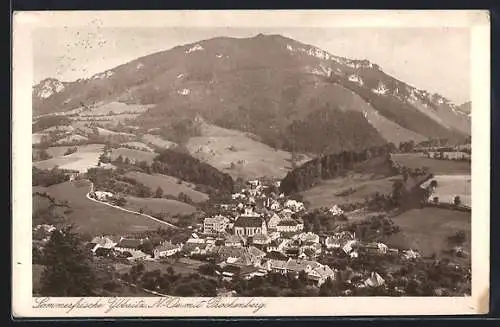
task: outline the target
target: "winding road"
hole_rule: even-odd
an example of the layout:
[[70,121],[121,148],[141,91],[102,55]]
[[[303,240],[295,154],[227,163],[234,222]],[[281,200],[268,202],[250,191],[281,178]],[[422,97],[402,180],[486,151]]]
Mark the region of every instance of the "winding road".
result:
[[166,225],[170,227],[171,228],[178,229],[179,227],[170,223],[164,221],[149,215],[131,210],[126,209],[103,201],[100,201],[91,197],[90,195],[94,190],[94,186],[93,182],[90,181],[90,187],[89,191],[86,195],[87,199],[91,200],[91,201],[95,202],[115,208],[126,212],[136,214],[155,221],[164,225]]

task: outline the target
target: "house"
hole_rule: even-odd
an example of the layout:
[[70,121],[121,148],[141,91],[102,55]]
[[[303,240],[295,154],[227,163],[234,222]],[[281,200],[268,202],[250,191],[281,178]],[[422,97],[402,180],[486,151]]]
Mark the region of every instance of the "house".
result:
[[267,229],[265,221],[260,215],[252,212],[246,211],[244,215],[239,216],[234,223],[234,234],[240,236],[248,237],[249,236],[253,236],[258,233],[267,234]]
[[220,264],[216,270],[216,274],[220,275],[223,280],[232,280],[237,277],[248,280],[256,276],[264,276],[268,273],[266,270],[253,266],[243,266],[231,264]]
[[411,260],[416,259],[420,257],[420,254],[418,252],[411,249],[404,251],[403,252],[403,257],[408,260]]
[[284,204],[285,208],[287,208],[293,211],[294,212],[298,212],[305,209],[304,205],[302,202],[294,200],[288,199]]
[[298,259],[289,259],[286,261],[269,259],[265,264],[265,266],[269,272],[270,271],[285,274],[290,273],[294,273],[298,274],[303,271],[307,274],[308,280],[315,282],[319,285],[325,282],[328,278],[335,279],[335,272],[330,268],[315,261],[304,260]]
[[331,207],[328,211],[328,212],[334,216],[339,216],[343,214],[344,214],[344,212],[339,206],[335,204],[335,205]]
[[319,286],[326,282],[329,277],[332,280],[336,280],[335,271],[330,268],[330,267],[326,265],[322,265],[320,266],[315,268],[311,270],[307,273],[307,279],[312,281],[316,283],[318,287]]
[[113,241],[111,238],[102,236],[97,236],[92,239],[90,243],[94,245],[91,251],[96,254],[96,250],[100,248],[108,249],[112,249],[116,246],[118,242]]
[[177,253],[181,250],[181,246],[179,245],[175,245],[170,242],[164,242],[164,243],[158,246],[153,249],[153,258],[158,259],[171,256]]
[[113,197],[113,193],[104,191],[95,191],[94,194],[96,199],[100,201],[104,201],[108,200]]
[[300,252],[301,254],[305,254],[307,256],[316,256],[322,253],[322,248],[320,244],[318,243],[313,243],[313,244],[301,246],[300,248]]
[[267,252],[282,252],[284,247],[285,242],[284,241],[272,240],[267,247]]
[[246,266],[260,266],[261,263],[266,254],[266,253],[252,246],[247,248],[241,247],[221,246],[218,250],[216,254],[217,260],[220,262],[229,262],[232,264]]
[[210,245],[204,242],[203,243],[187,242],[182,246],[181,250],[184,254],[189,256],[194,255],[200,255],[207,254],[210,250]]
[[293,219],[284,219],[286,220],[282,220],[277,224],[277,228],[276,228],[278,232],[299,232],[301,231],[299,222]]
[[348,254],[356,248],[358,247],[358,243],[357,240],[349,240],[342,246],[342,250],[346,253]]
[[369,253],[378,254],[387,254],[389,250],[388,246],[382,243],[368,243],[363,246],[363,249]]
[[308,233],[302,233],[297,236],[297,238],[303,243],[307,243],[305,244],[312,243],[319,243],[319,235],[316,234],[311,232],[306,232]]
[[259,233],[255,235],[254,235],[252,239],[252,243],[258,245],[266,245],[270,243],[271,242],[271,238],[267,235],[265,234]]
[[225,240],[224,245],[227,246],[241,247],[241,246],[245,245],[245,241],[242,236],[238,235],[229,235]]
[[220,233],[225,231],[230,221],[228,218],[220,215],[218,215],[219,216],[205,218],[203,224],[203,229],[205,234],[215,234]]
[[115,250],[121,252],[130,251],[128,252],[135,251],[139,251],[141,246],[144,242],[144,239],[132,239],[122,238],[115,246]]
[[276,230],[278,224],[281,220],[280,216],[278,214],[274,213],[271,217],[268,222],[268,229],[272,230]]

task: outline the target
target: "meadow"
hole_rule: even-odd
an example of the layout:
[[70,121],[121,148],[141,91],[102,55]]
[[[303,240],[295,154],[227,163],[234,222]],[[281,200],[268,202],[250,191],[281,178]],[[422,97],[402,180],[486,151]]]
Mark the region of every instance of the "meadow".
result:
[[99,144],[90,144],[88,145],[76,146],[77,151],[71,154],[64,156],[64,154],[70,146],[64,146],[50,147],[46,150],[48,154],[52,156],[52,158],[47,160],[39,161],[33,163],[34,166],[40,169],[51,169],[57,166],[61,169],[77,170],[81,172],[86,172],[88,168],[97,167],[99,157],[102,153],[105,145]]
[[171,176],[160,174],[154,174],[150,175],[145,173],[135,171],[133,172],[127,172],[125,175],[126,177],[131,178],[141,183],[150,188],[154,191],[160,186],[163,191],[165,196],[166,195],[178,196],[181,192],[187,195],[195,202],[203,202],[208,200],[208,195],[204,193],[194,190],[194,185],[181,181],[179,184],[179,179]]
[[431,196],[431,200],[434,197],[439,197],[439,202],[448,203],[453,203],[454,197],[459,196],[462,204],[471,207],[471,175],[435,175],[432,179],[423,184],[422,187],[426,187],[432,180],[436,180],[438,186],[437,186],[435,190]]
[[103,233],[116,234],[120,235],[135,232],[140,232],[150,230],[155,230],[159,227],[165,228],[165,225],[142,216],[130,213],[86,199],[86,195],[89,191],[90,183],[84,180],[75,182],[66,182],[59,184],[53,185],[47,188],[41,187],[32,188],[35,191],[46,192],[59,201],[67,201],[72,210],[67,216],[68,222],[74,224],[76,232],[88,233],[95,235]]
[[149,164],[153,163],[153,159],[157,156],[157,154],[150,152],[132,149],[124,148],[119,148],[115,149],[112,149],[111,154],[111,160],[115,160],[121,155],[123,159],[128,158],[133,162],[137,161],[138,162],[145,161]]
[[471,165],[469,161],[444,160],[432,159],[422,156],[415,154],[393,154],[392,159],[396,162],[407,167],[412,169],[425,167],[429,167],[430,171],[431,172],[436,175],[462,175],[471,173]]
[[284,151],[275,149],[256,140],[252,136],[242,132],[222,128],[209,124],[203,123],[201,127],[201,136],[191,137],[186,145],[190,154],[195,157],[236,178],[240,177],[244,179],[255,178],[265,176],[283,178],[291,168],[291,153]]
[[374,178],[368,174],[356,174],[352,173],[347,176],[321,181],[315,186],[301,193],[305,201],[309,202],[311,208],[330,207],[336,204],[340,204],[358,202],[364,202],[366,197],[373,196],[377,191],[380,194],[390,194],[392,191],[393,182],[397,177]]
[[447,238],[459,231],[465,231],[467,236],[464,247],[470,254],[470,244],[471,216],[470,212],[465,212],[438,208],[430,207],[426,207],[421,209],[412,209],[392,218],[394,222],[401,228],[400,232],[391,236],[388,245],[419,250],[422,255],[429,256],[434,253],[438,254],[451,248]]
[[127,203],[124,207],[130,210],[138,211],[141,209],[147,214],[156,213],[165,213],[172,216],[181,214],[184,215],[191,214],[196,212],[196,208],[188,204],[175,200],[160,198],[140,198],[138,197],[126,196]]

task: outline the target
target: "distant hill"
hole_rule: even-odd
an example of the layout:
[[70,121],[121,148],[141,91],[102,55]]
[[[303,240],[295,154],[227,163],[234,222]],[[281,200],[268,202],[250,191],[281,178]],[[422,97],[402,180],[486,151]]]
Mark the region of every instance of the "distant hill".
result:
[[[39,115],[88,108],[100,103],[118,102],[133,105],[147,105],[148,110],[136,113],[129,124],[151,129],[166,126],[173,130],[180,127],[173,120],[192,119],[199,115],[209,124],[253,134],[263,143],[275,149],[315,154],[361,150],[389,142],[396,143],[411,140],[421,141],[430,138],[446,138],[452,141],[461,140],[470,134],[470,117],[443,96],[417,89],[384,73],[379,66],[366,60],[352,60],[336,56],[320,49],[279,35],[259,35],[248,38],[219,37],[181,46],[165,51],[142,57],[89,78],[67,83],[50,79],[34,87],[33,96],[34,114]],[[190,129],[182,131],[187,136],[183,141],[197,135]]]

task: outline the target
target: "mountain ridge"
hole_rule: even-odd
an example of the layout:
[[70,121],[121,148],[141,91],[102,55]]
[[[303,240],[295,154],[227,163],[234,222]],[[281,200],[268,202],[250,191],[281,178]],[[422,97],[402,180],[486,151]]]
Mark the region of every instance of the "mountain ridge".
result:
[[[51,114],[112,101],[134,104],[152,105],[135,120],[150,128],[163,126],[180,116],[190,118],[200,115],[212,124],[258,135],[266,144],[290,151],[320,152],[325,151],[354,150],[360,146],[354,139],[366,139],[366,146],[378,146],[383,140],[395,143],[411,139],[440,138],[457,139],[470,133],[470,119],[457,106],[443,96],[415,88],[383,72],[378,65],[367,60],[349,59],[333,55],[315,46],[302,43],[277,34],[267,35],[260,34],[249,38],[217,37],[174,47],[170,49],[141,57],[88,78],[70,82],[60,82],[64,87],[53,81],[52,94],[41,98],[39,93],[33,92],[34,114]],[[306,126],[310,120],[320,124],[316,116],[330,111],[323,132],[334,126],[338,131],[337,136],[323,140],[317,137],[319,143],[296,148],[297,143],[303,145],[308,133],[315,133],[314,126]],[[296,136],[291,129],[302,124],[304,135]],[[341,121],[348,121],[351,126],[340,126]],[[360,101],[350,93],[360,96]],[[344,142],[337,141],[344,136]]]

